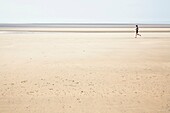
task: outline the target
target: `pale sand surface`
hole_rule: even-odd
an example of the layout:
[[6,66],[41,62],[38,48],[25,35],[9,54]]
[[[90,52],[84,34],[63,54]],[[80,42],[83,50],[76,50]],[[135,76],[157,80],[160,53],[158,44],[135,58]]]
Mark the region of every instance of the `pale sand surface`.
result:
[[147,33],[141,35],[143,36],[135,40],[134,34],[130,33],[115,34],[109,33],[46,33],[7,33],[5,34],[1,33],[0,36],[0,113],[170,113],[170,33]]

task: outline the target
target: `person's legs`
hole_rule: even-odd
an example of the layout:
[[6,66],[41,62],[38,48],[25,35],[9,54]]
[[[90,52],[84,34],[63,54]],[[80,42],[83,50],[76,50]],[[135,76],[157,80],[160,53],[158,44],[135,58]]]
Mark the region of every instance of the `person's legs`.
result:
[[137,35],[141,36],[139,33]]
[[138,32],[136,30],[135,38],[137,38]]

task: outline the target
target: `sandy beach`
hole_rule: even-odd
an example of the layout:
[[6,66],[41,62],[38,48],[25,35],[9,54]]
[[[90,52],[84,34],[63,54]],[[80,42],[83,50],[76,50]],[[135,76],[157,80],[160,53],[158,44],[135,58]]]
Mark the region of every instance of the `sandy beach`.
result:
[[[127,33],[53,33],[37,33],[39,32],[32,33],[4,32],[0,34],[0,113],[170,113],[170,32],[157,33],[147,32],[142,33],[142,37],[135,39],[133,32]],[[161,28],[158,29],[160,32]]]

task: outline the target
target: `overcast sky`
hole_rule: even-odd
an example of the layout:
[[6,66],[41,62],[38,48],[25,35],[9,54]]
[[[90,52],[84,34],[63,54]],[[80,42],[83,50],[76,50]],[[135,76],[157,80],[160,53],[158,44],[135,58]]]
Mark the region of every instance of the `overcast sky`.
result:
[[170,0],[0,0],[0,23],[55,23],[164,23],[162,24],[169,23],[170,25]]

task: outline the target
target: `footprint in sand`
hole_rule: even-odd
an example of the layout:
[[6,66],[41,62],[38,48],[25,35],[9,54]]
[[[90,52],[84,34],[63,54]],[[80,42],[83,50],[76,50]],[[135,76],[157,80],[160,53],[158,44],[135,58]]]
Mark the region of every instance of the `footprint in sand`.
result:
[[81,102],[80,98],[77,98],[77,100],[80,104]]
[[22,83],[26,83],[28,81],[26,80],[22,81],[20,82]]

